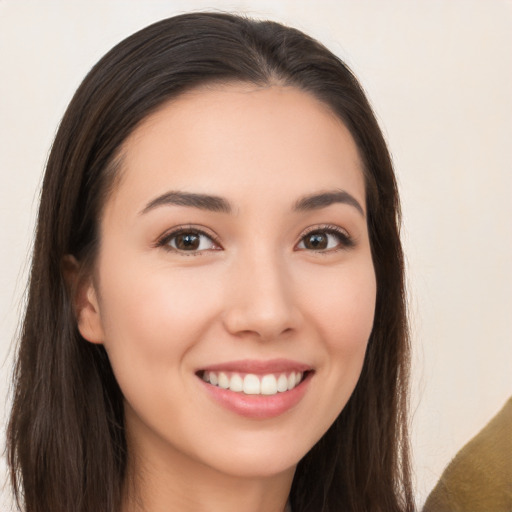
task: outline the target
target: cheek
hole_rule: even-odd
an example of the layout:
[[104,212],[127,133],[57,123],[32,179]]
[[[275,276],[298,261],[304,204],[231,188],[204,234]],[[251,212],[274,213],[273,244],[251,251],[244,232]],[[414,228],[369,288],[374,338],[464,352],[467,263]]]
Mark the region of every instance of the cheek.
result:
[[155,267],[146,272],[141,272],[142,265],[133,265],[125,264],[117,267],[104,265],[106,270],[101,281],[101,308],[105,337],[104,344],[116,374],[126,371],[132,374],[136,371],[158,372],[159,368],[164,372],[178,365],[183,357],[207,329],[216,314],[216,308],[219,304],[217,288],[210,282],[201,279],[200,273],[193,278],[190,273]]
[[330,276],[326,276],[322,292],[317,294],[310,303],[310,310],[320,333],[327,356],[325,371],[327,386],[331,393],[325,396],[326,403],[331,412],[332,421],[337,416],[348,400],[358,381],[363,364],[368,341],[373,327],[376,295],[376,284],[373,266],[367,262],[366,264],[352,266],[342,271],[335,272]]
[[184,396],[191,397],[195,391],[190,385],[190,353],[197,349],[198,344],[218,314],[219,302],[213,277],[209,282],[198,271],[194,277],[189,273],[156,266],[146,272],[140,272],[141,265],[126,264],[120,268],[110,267],[110,271],[104,273],[102,300],[102,311],[104,320],[105,346],[114,374],[126,401],[143,423],[159,431],[163,437],[171,431],[169,424],[176,430],[189,412]]
[[376,284],[373,266],[368,263],[344,269],[325,276],[319,291],[310,302],[311,311],[316,315],[326,344],[332,353],[344,352],[348,355],[352,353],[356,354],[364,351],[373,326],[376,295]]

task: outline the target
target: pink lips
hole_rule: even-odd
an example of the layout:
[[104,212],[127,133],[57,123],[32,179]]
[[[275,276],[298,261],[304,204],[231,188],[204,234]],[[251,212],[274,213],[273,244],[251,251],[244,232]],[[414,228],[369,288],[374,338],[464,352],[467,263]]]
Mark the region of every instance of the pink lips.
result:
[[298,362],[285,359],[275,359],[266,361],[258,360],[244,360],[227,362],[213,365],[202,368],[200,370],[209,371],[224,371],[245,373],[262,374],[296,371],[303,372],[313,369],[311,366]]
[[255,360],[246,360],[234,361],[208,366],[200,369],[197,374],[200,378],[204,372],[220,372],[261,375],[297,372],[305,373],[300,383],[290,390],[271,395],[250,395],[222,388],[201,380],[202,385],[211,398],[225,408],[241,416],[256,419],[267,419],[279,416],[292,408],[300,402],[307,390],[310,381],[314,373],[311,366],[287,359],[276,359],[267,361]]

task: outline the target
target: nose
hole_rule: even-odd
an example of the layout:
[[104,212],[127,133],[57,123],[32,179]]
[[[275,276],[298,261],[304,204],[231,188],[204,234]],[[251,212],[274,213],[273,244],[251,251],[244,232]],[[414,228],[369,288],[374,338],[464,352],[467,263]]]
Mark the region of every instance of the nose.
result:
[[265,255],[259,254],[236,262],[230,270],[229,284],[226,288],[227,294],[223,319],[225,327],[231,334],[238,336],[253,336],[262,341],[271,341],[297,330],[301,326],[302,316],[298,303],[297,291],[285,263],[276,256]]

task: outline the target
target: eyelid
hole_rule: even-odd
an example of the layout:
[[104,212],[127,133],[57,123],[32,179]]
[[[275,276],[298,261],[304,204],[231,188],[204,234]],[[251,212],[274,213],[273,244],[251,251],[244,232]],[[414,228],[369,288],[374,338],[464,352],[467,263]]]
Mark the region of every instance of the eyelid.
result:
[[[220,243],[218,236],[206,228],[195,225],[188,224],[186,225],[179,225],[169,229],[160,236],[158,238],[154,244],[154,247],[161,247],[168,251],[190,256],[202,254],[211,250],[222,250],[223,248]],[[181,251],[169,245],[169,240],[183,233],[195,233],[206,237],[212,240],[212,241],[217,248],[213,249],[207,249],[196,251]]]
[[340,238],[340,242],[339,247],[328,249],[309,250],[307,249],[297,249],[295,250],[307,251],[315,253],[330,253],[351,248],[356,244],[353,238],[346,229],[334,224],[322,224],[320,225],[310,226],[303,231],[299,237],[299,240],[295,246],[296,248],[304,239],[304,238],[310,234],[318,232],[322,232],[335,235]]

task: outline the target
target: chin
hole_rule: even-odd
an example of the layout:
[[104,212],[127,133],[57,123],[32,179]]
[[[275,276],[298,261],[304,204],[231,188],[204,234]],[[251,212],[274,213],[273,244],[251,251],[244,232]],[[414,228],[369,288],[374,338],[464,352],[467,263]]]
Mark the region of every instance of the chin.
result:
[[229,444],[218,444],[216,450],[207,454],[203,452],[202,458],[210,467],[215,468],[222,473],[245,478],[266,478],[289,472],[293,473],[298,463],[308,452],[314,444],[314,440],[305,440],[299,443],[296,436],[288,434],[287,439],[263,439],[261,435],[252,439],[236,440]]

